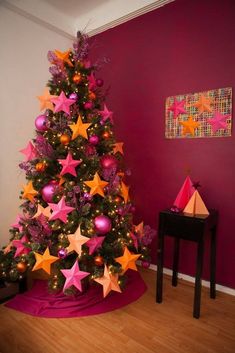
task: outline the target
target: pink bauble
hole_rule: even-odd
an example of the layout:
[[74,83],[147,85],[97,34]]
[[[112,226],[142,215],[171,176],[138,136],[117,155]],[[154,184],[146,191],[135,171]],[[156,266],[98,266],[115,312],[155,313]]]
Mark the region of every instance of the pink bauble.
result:
[[69,95],[69,99],[77,100],[78,99],[78,95],[76,93],[72,93]]
[[102,80],[104,79],[97,79],[96,82],[97,86],[99,87],[103,86],[104,81]]
[[96,230],[98,234],[102,234],[103,235],[107,233],[111,230],[112,226],[112,224],[110,218],[104,215],[99,215],[101,216],[97,216],[94,220],[94,223]]
[[55,181],[51,181],[42,188],[41,192],[43,200],[48,203],[52,202],[53,197],[55,193],[57,186],[58,188],[58,183]]
[[46,122],[47,124],[47,119],[46,115],[39,115],[35,120],[35,126],[38,131],[42,131],[43,132],[47,130]]
[[116,156],[110,155],[105,155],[101,157],[100,162],[102,168],[104,169],[108,169],[117,168],[118,164],[118,160],[114,157]]
[[90,135],[89,142],[93,145],[97,145],[99,141],[99,137],[96,135],[92,135],[91,137]]
[[93,105],[93,103],[91,102],[85,102],[84,104],[84,108],[87,109],[92,109]]
[[142,261],[141,263],[142,267],[147,269],[148,268],[150,267],[150,262],[148,261]]

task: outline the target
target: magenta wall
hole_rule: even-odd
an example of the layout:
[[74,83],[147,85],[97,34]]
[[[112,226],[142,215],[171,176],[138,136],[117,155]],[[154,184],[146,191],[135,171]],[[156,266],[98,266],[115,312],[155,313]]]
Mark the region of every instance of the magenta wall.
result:
[[[217,247],[217,283],[235,288],[235,136],[227,138],[164,140],[164,106],[166,97],[184,93],[196,92],[235,85],[235,0],[177,0],[172,3],[105,32],[96,36],[92,54],[94,58],[107,56],[111,62],[100,71],[100,76],[105,79],[106,86],[111,85],[110,93],[107,99],[107,105],[114,113],[116,136],[119,141],[124,141],[126,163],[133,172],[128,182],[131,186],[131,196],[136,205],[136,223],[142,220],[156,229],[158,220],[158,212],[162,209],[171,206],[186,176],[186,170],[190,167],[192,180],[200,180],[202,186],[200,192],[207,206],[218,209],[220,214]],[[182,245],[180,265],[180,272],[194,276],[196,251],[195,245],[185,242]],[[166,248],[165,267],[171,267],[172,259],[172,239],[168,239]],[[207,245],[203,278],[209,279],[209,253]],[[156,238],[152,247],[153,263],[156,263]]]

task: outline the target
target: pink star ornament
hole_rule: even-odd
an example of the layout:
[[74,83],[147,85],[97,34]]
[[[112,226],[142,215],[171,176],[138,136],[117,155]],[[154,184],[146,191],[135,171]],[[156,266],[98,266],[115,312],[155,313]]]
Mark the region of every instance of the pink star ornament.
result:
[[208,119],[207,121],[211,126],[213,133],[215,133],[220,129],[227,129],[227,119],[230,118],[230,115],[224,115],[219,112],[216,111],[214,114],[212,119]]
[[16,257],[24,254],[28,254],[30,251],[30,249],[26,247],[25,247],[24,243],[28,242],[28,240],[26,236],[23,236],[21,239],[17,240],[13,240],[12,244],[15,248],[16,246],[16,251],[14,257]]
[[58,112],[62,111],[70,115],[70,106],[75,103],[75,101],[74,99],[70,99],[66,97],[63,91],[62,91],[59,96],[56,97],[51,99],[51,100],[55,105],[54,112]]
[[107,121],[109,118],[110,120],[113,124],[113,118],[112,120],[113,112],[108,110],[107,106],[104,103],[104,107],[102,111],[99,111],[99,113],[102,117],[102,121],[103,123]]
[[24,154],[26,158],[25,157],[25,161],[31,161],[33,159],[37,156],[37,152],[35,147],[34,146],[31,142],[28,142],[28,145],[23,149],[19,151]]
[[168,111],[172,111],[173,113],[174,119],[176,119],[177,118],[179,114],[185,114],[187,113],[184,107],[185,103],[185,100],[177,101],[175,97],[173,103],[168,109]]
[[78,165],[82,163],[82,161],[78,160],[74,160],[72,157],[71,153],[69,152],[66,158],[67,159],[58,159],[58,161],[63,167],[61,172],[60,173],[61,176],[68,173],[69,174],[74,175],[72,176],[77,176],[76,170],[75,169]]
[[64,292],[65,290],[73,285],[81,292],[82,292],[82,287],[81,280],[91,274],[88,272],[80,271],[77,259],[71,269],[67,269],[61,270],[62,274],[66,277],[66,280],[63,288]]
[[66,223],[67,221],[67,214],[73,211],[76,208],[65,205],[65,202],[64,195],[59,202],[58,203],[58,204],[49,203],[49,205],[53,212],[49,219],[49,221],[57,219],[59,219],[63,222]]
[[88,76],[89,86],[89,90],[92,90],[96,88],[96,80],[94,76],[93,72]]
[[24,227],[20,224],[21,218],[21,216],[19,215],[17,215],[16,219],[14,224],[10,225],[14,228],[16,228],[20,231],[18,232],[22,232],[23,228]]
[[101,247],[103,242],[105,238],[105,236],[99,237],[96,236],[96,237],[91,238],[90,240],[86,242],[86,244],[89,248],[89,255],[92,255],[95,251]]

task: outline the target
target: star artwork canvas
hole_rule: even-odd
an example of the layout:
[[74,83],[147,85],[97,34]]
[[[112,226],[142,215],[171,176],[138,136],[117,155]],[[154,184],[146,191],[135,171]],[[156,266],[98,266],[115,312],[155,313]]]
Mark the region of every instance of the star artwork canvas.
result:
[[232,90],[231,86],[226,88],[221,88],[197,93],[180,95],[168,97],[166,100],[166,106],[165,117],[166,115],[165,136],[167,139],[182,138],[195,138],[218,137],[227,137],[231,136],[232,122]]

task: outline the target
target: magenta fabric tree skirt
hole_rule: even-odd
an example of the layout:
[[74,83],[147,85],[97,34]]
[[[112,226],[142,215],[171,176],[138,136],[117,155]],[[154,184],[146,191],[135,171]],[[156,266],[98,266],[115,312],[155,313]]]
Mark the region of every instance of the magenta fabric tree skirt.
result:
[[103,287],[97,284],[91,285],[86,292],[71,296],[66,296],[61,292],[54,294],[49,294],[47,288],[47,282],[40,280],[35,281],[32,289],[22,294],[18,294],[11,300],[5,304],[6,307],[14,309],[34,316],[52,318],[78,317],[99,314],[118,309],[138,299],[145,292],[147,288],[139,273],[138,272],[129,270],[127,273],[128,275],[128,279],[125,290],[121,293],[111,291],[106,298],[103,298]]

